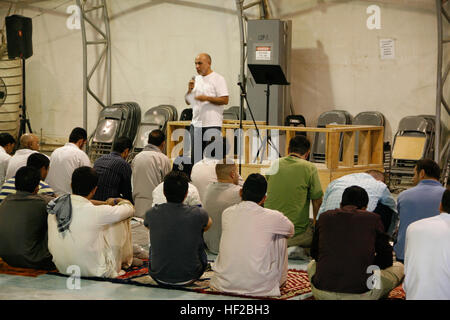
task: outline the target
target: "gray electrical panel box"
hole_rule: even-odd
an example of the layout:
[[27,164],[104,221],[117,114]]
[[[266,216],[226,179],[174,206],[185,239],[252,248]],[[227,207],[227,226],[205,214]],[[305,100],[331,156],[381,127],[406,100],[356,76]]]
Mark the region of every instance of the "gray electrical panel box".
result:
[[[247,93],[248,103],[252,111],[256,121],[266,121],[267,99],[266,93],[267,85],[263,84],[257,84],[251,72],[248,68],[248,65],[279,65],[285,76],[287,81],[290,82],[290,62],[292,25],[291,21],[285,21],[273,19],[267,20],[249,20],[247,31]],[[283,126],[286,116],[290,114],[290,86],[278,85],[270,85],[269,115],[269,125]]]

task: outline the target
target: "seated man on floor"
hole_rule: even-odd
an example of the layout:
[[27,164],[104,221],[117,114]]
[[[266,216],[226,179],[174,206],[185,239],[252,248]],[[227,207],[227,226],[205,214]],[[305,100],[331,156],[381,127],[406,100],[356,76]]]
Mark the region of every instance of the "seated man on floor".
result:
[[166,137],[163,131],[156,129],[151,131],[148,137],[148,143],[141,152],[136,155],[132,161],[131,165],[132,169],[132,182],[133,198],[136,209],[135,216],[144,219],[146,213],[152,206],[153,201],[152,194],[153,190],[162,182],[164,178],[171,170],[171,160],[165,155],[164,151],[166,143]]
[[219,253],[215,262],[212,267],[214,273],[209,284],[217,290],[232,293],[256,296],[280,296],[280,288],[287,280],[288,261],[287,252],[287,239],[294,234],[294,224],[279,211],[267,209],[262,207],[266,199],[267,182],[263,175],[257,174],[251,174],[247,178],[241,191],[242,202],[232,206],[225,210],[222,215],[222,233],[220,244]]
[[121,267],[126,268],[130,266],[133,260],[133,251],[131,237],[130,220],[134,212],[134,206],[127,200],[115,198],[108,199],[105,204],[95,205],[90,201],[97,190],[98,177],[94,169],[90,167],[80,167],[73,171],[71,187],[74,194],[66,194],[48,203],[48,244],[49,250],[53,256],[53,261],[60,273],[69,274],[68,267],[75,265],[80,268],[81,276],[90,277],[100,277],[115,278],[121,274]]
[[392,195],[384,181],[384,174],[377,170],[370,170],[365,172],[349,174],[334,180],[328,185],[324,196],[323,201],[318,213],[317,220],[323,212],[339,208],[343,193],[345,189],[356,184],[367,191],[369,198],[369,202],[367,206],[367,211],[374,212],[380,215],[386,231],[391,237],[398,221],[398,215],[395,201]]
[[204,207],[212,219],[213,223],[209,231],[204,236],[205,242],[209,251],[215,254],[219,253],[219,246],[222,230],[222,215],[223,211],[234,204],[238,204],[241,200],[240,194],[241,186],[238,185],[239,181],[239,174],[237,165],[233,163],[231,164],[226,164],[224,160],[223,164],[217,163],[215,169],[217,177],[217,182],[214,182],[208,185],[206,191]]
[[[203,207],[201,202],[198,190],[191,182],[190,177],[192,168],[191,159],[188,157],[182,157],[180,156],[175,159],[173,163],[173,167],[171,172],[176,171],[185,173],[188,178],[189,182],[188,189],[188,194],[183,203],[187,205]],[[166,203],[167,200],[164,194],[163,188],[164,182],[161,182],[153,191],[152,195],[153,199],[152,207],[159,204]]]
[[401,283],[403,276],[403,264],[397,262],[393,263],[393,249],[389,242],[389,237],[384,231],[380,216],[366,210],[369,199],[367,192],[359,186],[352,186],[345,189],[343,194],[340,208],[324,212],[316,224],[311,250],[312,260],[309,264],[307,269],[313,295],[318,300],[377,300],[388,296],[389,292]]
[[88,142],[87,133],[85,129],[80,127],[76,127],[71,132],[69,136],[69,142],[63,146],[56,149],[51,153],[50,160],[50,169],[46,181],[55,191],[58,195],[69,194],[72,192],[70,185],[72,175],[75,169],[84,166],[92,167],[91,161],[85,151],[83,150]]
[[98,188],[93,198],[95,200],[105,201],[110,198],[122,198],[133,202],[132,193],[131,178],[132,172],[130,164],[126,160],[133,147],[133,143],[129,137],[121,136],[114,141],[112,152],[97,159],[94,164],[94,168],[99,176]]
[[14,149],[16,142],[13,136],[10,134],[6,132],[1,132],[0,135],[0,186],[1,184],[2,186],[5,181],[6,172],[9,162],[9,161],[12,157],[11,155],[14,151]]
[[183,204],[188,192],[188,178],[183,172],[171,171],[164,179],[163,191],[168,202],[156,206],[147,211],[144,224],[149,228],[151,245],[149,254],[150,258],[149,275],[162,286],[182,286],[191,284],[200,278],[206,269],[207,265],[207,257],[203,237],[203,232],[208,230],[212,222],[205,210],[196,206],[190,206]]
[[[265,208],[277,210],[283,213],[295,225],[295,233],[293,237],[288,240],[288,247],[296,247],[294,253],[301,256],[303,252],[308,252],[311,245],[313,234],[313,227],[315,223],[318,211],[321,205],[322,201],[323,192],[319,178],[318,171],[315,165],[307,160],[310,150],[311,145],[308,139],[304,136],[300,135],[292,138],[289,143],[288,156],[278,159],[274,162],[269,170],[271,174],[266,176],[268,184],[267,197],[265,204]],[[310,204],[312,201],[312,208],[313,219],[310,219]]]
[[[191,177],[192,182],[198,189],[202,203],[204,202],[208,185],[217,181],[217,177],[215,169],[217,163],[235,163],[232,157],[228,156],[230,147],[229,143],[227,141],[226,136],[221,139],[213,140],[205,147],[203,159],[193,165]],[[240,174],[238,183],[241,187],[244,182]]]
[[[35,168],[39,170],[41,179],[39,183],[38,190],[38,194],[43,196],[54,197],[56,196],[53,190],[44,180],[45,180],[49,170],[49,165],[50,161],[47,156],[40,153],[34,153],[28,156],[26,165]],[[7,180],[3,185],[0,190],[0,203],[10,194],[14,194],[16,192],[15,183],[15,177],[14,177]]]
[[25,166],[29,155],[33,153],[39,152],[40,146],[39,137],[34,134],[30,133],[25,133],[19,138],[20,145],[19,149],[16,151],[9,161],[8,164],[5,176],[5,181],[15,176],[17,170],[23,166]]
[[405,239],[408,226],[412,223],[419,220],[439,215],[439,208],[443,193],[445,189],[439,181],[440,177],[440,167],[436,162],[430,159],[421,159],[416,164],[414,170],[413,183],[415,186],[400,193],[397,201],[397,205],[399,216],[399,221],[397,241],[394,245],[396,260],[403,263],[405,250]]
[[16,172],[15,179],[15,193],[10,195],[4,200],[0,206],[0,257],[8,264],[13,267],[32,268],[37,269],[52,270],[56,269],[47,245],[47,201],[37,194],[40,179],[41,179],[40,173],[35,167],[22,167]]
[[406,234],[405,271],[405,280],[403,286],[405,290],[407,300],[450,300],[450,234],[450,189],[447,189],[443,194],[440,206],[440,215],[420,220],[409,225]]

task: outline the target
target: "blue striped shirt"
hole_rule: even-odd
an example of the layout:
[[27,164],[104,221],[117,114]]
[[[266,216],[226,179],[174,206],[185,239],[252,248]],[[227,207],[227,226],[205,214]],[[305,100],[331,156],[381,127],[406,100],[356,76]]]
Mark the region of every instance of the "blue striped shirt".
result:
[[[17,193],[16,192],[15,183],[15,177],[8,179],[3,185],[0,191],[0,204],[8,195]],[[53,189],[46,183],[45,182],[41,180],[39,184],[39,189],[38,194],[46,195],[51,196],[56,196]]]

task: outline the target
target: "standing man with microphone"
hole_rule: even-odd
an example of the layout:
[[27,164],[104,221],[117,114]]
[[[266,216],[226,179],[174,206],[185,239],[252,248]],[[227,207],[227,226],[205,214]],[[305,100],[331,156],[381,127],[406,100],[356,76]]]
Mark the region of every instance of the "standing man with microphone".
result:
[[224,106],[228,104],[229,100],[229,94],[225,78],[211,69],[211,57],[206,53],[201,53],[195,59],[195,65],[198,75],[193,77],[189,82],[188,86],[188,90],[185,96],[186,103],[192,106],[193,116],[190,128],[191,148],[191,160],[193,164],[203,159],[203,152],[210,139],[203,140],[206,132],[208,137],[221,136],[221,130],[223,119],[223,114]]

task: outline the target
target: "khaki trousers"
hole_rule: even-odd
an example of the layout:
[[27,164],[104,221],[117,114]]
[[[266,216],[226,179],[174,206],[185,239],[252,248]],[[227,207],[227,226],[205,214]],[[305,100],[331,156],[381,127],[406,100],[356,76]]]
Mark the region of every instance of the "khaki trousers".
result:
[[275,249],[277,260],[277,264],[276,268],[279,270],[280,278],[279,282],[280,286],[280,287],[284,285],[287,280],[288,268],[288,261],[287,244],[286,237],[280,235],[276,235],[274,241]]
[[127,268],[131,266],[133,259],[133,249],[131,227],[130,222],[130,218],[125,220],[106,227],[104,235],[107,249],[106,256],[109,261],[108,265],[109,265],[115,270],[110,270],[111,274],[110,277],[116,277],[115,273],[119,273],[122,268]]
[[307,228],[304,232],[293,237],[288,239],[287,243],[288,247],[297,246],[299,246],[303,248],[310,248],[312,244],[313,235],[314,231],[312,224],[313,224],[312,220],[310,218],[310,222]]
[[337,292],[326,291],[315,288],[312,282],[312,278],[316,272],[316,261],[312,259],[307,268],[308,275],[311,285],[312,292],[316,300],[378,300],[387,297],[391,291],[400,284],[404,276],[404,265],[398,262],[394,262],[393,266],[380,271],[381,284],[379,289],[374,288],[364,293],[360,294],[339,293]]

